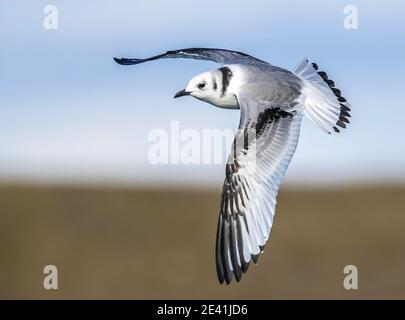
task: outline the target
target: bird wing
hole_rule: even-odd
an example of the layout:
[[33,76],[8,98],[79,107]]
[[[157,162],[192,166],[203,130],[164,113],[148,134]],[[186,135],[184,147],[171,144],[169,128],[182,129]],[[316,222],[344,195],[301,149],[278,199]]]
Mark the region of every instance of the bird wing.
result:
[[160,59],[165,58],[181,58],[203,60],[213,61],[222,65],[225,64],[268,64],[267,62],[260,60],[249,55],[241,52],[233,51],[224,49],[204,48],[187,48],[189,49],[172,50],[162,54],[143,59],[130,58],[113,58],[118,64],[127,65],[132,65]]
[[273,222],[275,212],[276,198],[280,184],[296,148],[299,136],[301,119],[303,112],[296,107],[297,103],[289,102],[273,102],[237,95],[241,111],[241,120],[226,167],[226,176],[223,187],[216,243],[216,261],[218,278],[221,284],[225,281],[229,284],[234,276],[238,282],[241,278],[242,274],[246,272],[251,260],[257,263],[258,256],[262,251],[268,239]]

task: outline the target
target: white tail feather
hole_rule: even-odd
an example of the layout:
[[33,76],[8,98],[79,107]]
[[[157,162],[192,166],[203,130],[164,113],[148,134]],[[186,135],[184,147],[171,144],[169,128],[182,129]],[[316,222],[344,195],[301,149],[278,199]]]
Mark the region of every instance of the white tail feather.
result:
[[305,59],[292,70],[296,75],[300,77],[304,84],[302,89],[302,93],[305,98],[305,105],[304,114],[320,126],[325,131],[329,133],[333,131],[340,132],[338,127],[345,128],[349,118],[350,104],[341,95],[340,91],[335,86],[333,81],[328,78],[326,73],[318,70],[317,64],[309,63],[307,59]]

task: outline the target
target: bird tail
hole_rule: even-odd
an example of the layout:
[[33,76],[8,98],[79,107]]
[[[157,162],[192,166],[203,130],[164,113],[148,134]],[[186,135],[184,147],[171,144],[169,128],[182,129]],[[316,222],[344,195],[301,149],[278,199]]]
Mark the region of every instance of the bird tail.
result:
[[332,131],[339,133],[341,128],[346,128],[346,124],[350,123],[350,105],[345,98],[341,96],[341,91],[335,87],[334,81],[328,78],[326,72],[322,71],[318,71],[318,66],[314,63],[309,63],[307,58],[305,59],[295,67],[292,71],[303,80],[304,84],[302,89],[302,93],[305,97],[305,105],[304,114],[320,126],[325,131],[329,133]]

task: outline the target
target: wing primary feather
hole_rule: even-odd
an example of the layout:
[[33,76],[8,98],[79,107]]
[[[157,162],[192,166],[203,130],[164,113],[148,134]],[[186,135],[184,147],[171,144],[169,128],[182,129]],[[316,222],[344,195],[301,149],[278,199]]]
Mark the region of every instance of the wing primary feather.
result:
[[221,285],[225,280],[225,276],[222,259],[222,245],[223,233],[222,235],[223,229],[223,217],[220,213],[219,217],[217,229],[216,246],[216,264],[218,280]]
[[238,252],[237,235],[237,231],[235,218],[231,217],[229,223],[230,221],[230,245],[231,259],[232,261],[235,278],[238,282],[239,282],[242,276],[242,267],[239,258],[239,262],[238,260],[239,250]]
[[260,252],[259,254],[252,254],[252,259],[255,264],[257,264],[260,256]]
[[230,239],[229,230],[229,223],[226,219],[223,223],[222,246],[221,250],[222,254],[222,262],[224,270],[225,280],[228,285],[232,280],[232,276],[233,274],[231,270],[232,265],[231,265],[229,249],[229,243]]
[[160,59],[160,58],[164,58],[167,54],[168,53],[158,55],[148,58],[144,59],[130,58],[114,58],[114,61],[119,64],[124,65],[133,65],[140,64],[142,63]]
[[247,246],[247,244],[244,244],[243,239],[241,223],[240,219],[242,218],[239,216],[236,217],[237,238],[239,253],[239,254],[242,266],[242,270],[245,274],[247,272],[249,265],[249,261],[245,261],[244,248],[244,246]]

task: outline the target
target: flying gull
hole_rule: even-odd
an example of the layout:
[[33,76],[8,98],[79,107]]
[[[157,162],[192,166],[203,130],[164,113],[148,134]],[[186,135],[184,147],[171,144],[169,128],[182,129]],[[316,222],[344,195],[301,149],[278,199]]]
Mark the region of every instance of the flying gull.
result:
[[230,50],[202,48],[191,48],[171,51],[145,59],[113,58],[120,65],[133,65],[164,58],[184,58],[213,61],[221,65],[219,69],[203,73],[192,78],[185,89],[178,92],[174,97],[191,96],[221,108],[240,109],[241,116],[232,151],[226,166],[226,175],[222,192],[216,242],[216,265],[219,282],[230,284],[234,276],[239,283],[242,274],[247,272],[251,260],[256,264],[268,240],[274,217],[277,193],[284,175],[297,146],[302,118],[305,114],[328,133],[337,133],[349,123],[350,105],[324,71],[318,71],[318,66],[305,59],[291,71],[275,66],[244,53]]

